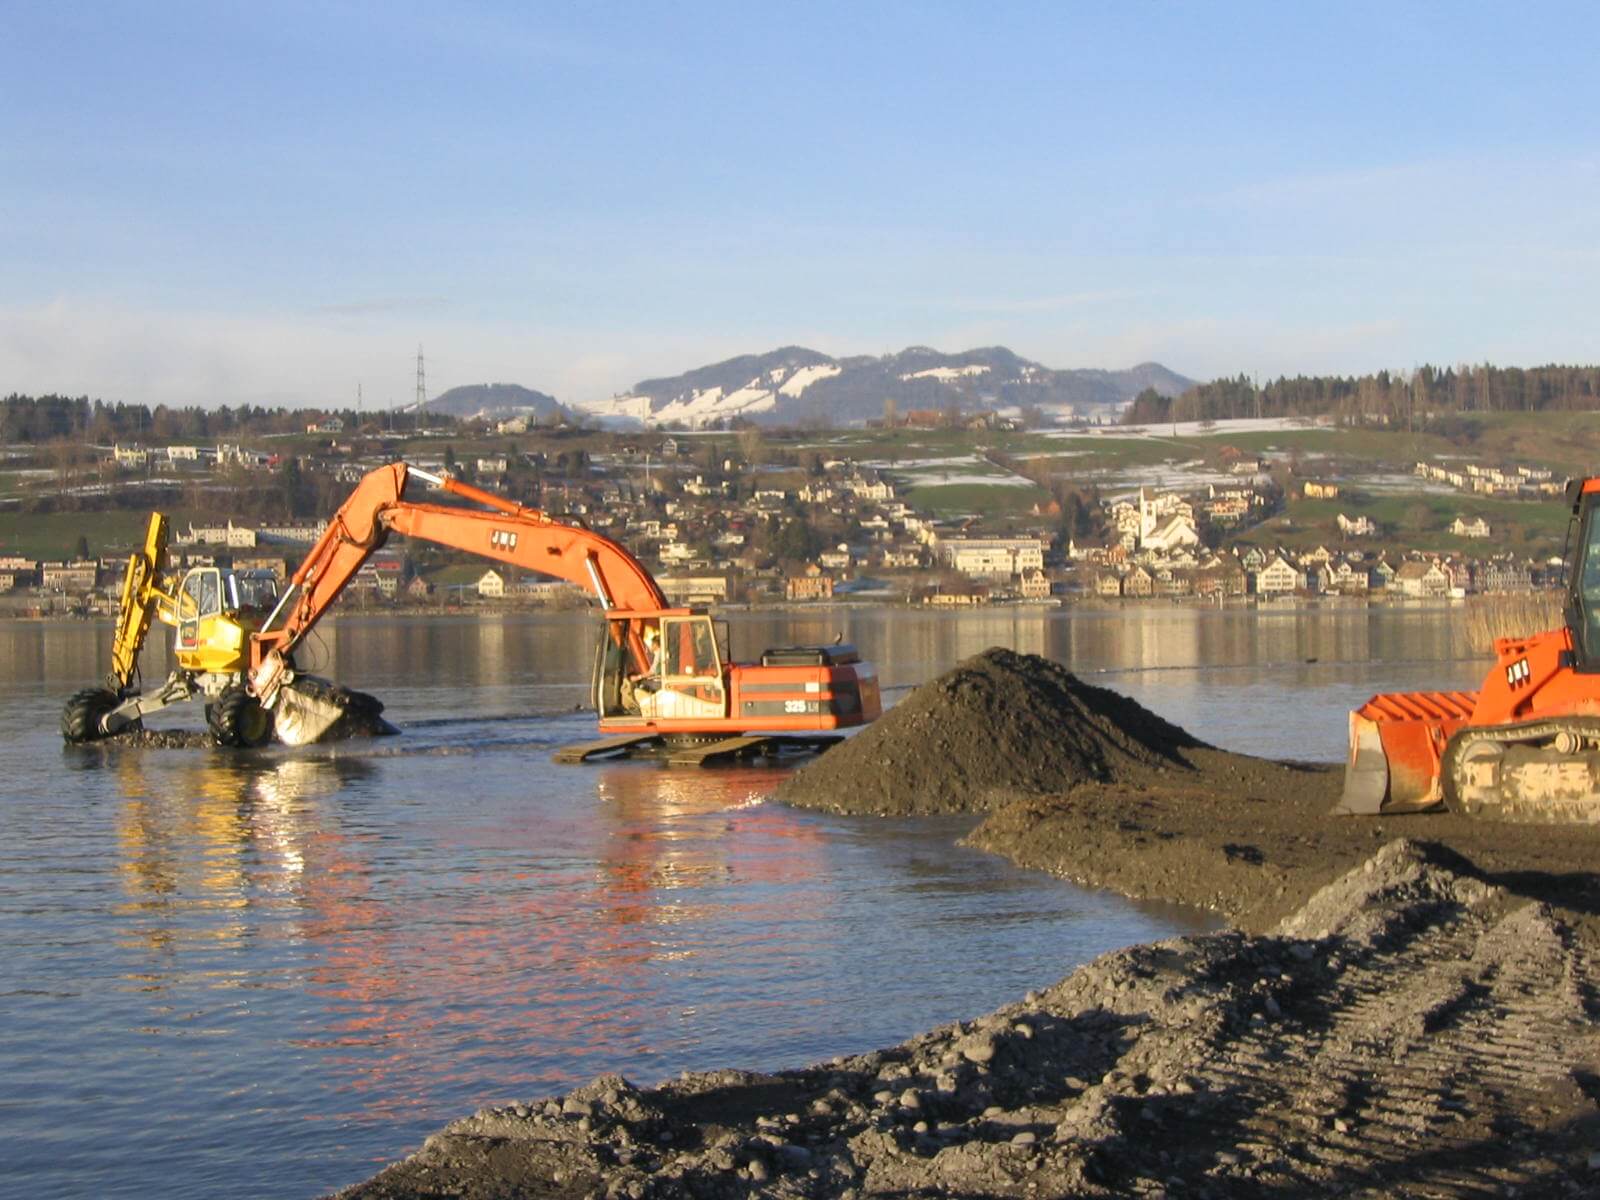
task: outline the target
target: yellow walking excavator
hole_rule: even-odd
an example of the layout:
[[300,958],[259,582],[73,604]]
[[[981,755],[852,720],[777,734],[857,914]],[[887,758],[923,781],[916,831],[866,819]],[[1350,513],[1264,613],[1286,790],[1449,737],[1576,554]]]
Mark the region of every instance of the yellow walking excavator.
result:
[[[61,715],[61,731],[67,743],[87,743],[139,727],[144,717],[174,704],[203,697],[208,727],[217,745],[240,747],[260,746],[274,737],[275,719],[247,689],[252,635],[258,632],[279,598],[276,579],[270,571],[238,571],[209,566],[195,567],[180,577],[167,575],[168,521],[163,514],[152,514],[143,546],[131,555],[123,579],[112,651],[112,668],[104,686],[83,689],[69,699]],[[294,682],[298,706],[326,709],[324,730],[342,722],[369,732],[383,732],[382,705],[372,696],[338,687],[311,676],[299,675]],[[175,667],[159,687],[146,693],[138,684],[138,659],[154,621],[173,626]]]

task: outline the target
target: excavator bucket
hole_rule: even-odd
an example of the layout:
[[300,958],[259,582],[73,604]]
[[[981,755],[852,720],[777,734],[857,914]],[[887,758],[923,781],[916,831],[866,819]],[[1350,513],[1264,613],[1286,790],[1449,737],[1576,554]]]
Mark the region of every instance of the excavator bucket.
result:
[[272,709],[274,733],[279,741],[292,746],[306,745],[322,740],[345,715],[345,710],[321,689],[303,688],[298,680],[280,688]]
[[1378,694],[1350,714],[1350,739],[1344,789],[1334,814],[1371,815],[1422,811],[1440,803],[1440,760],[1447,738],[1470,719],[1478,696],[1471,692],[1414,692]]
[[271,707],[274,733],[280,742],[293,746],[307,745],[320,741],[357,735],[376,736],[397,733],[396,728],[382,718],[383,704],[371,695],[336,685],[316,676],[299,675],[280,687]]

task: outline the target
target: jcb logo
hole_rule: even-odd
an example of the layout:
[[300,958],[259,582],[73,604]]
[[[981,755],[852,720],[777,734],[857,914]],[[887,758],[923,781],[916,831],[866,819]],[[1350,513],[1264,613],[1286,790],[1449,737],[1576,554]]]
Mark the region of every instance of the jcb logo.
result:
[[516,532],[496,529],[491,531],[491,546],[498,549],[513,550],[517,544],[518,536]]

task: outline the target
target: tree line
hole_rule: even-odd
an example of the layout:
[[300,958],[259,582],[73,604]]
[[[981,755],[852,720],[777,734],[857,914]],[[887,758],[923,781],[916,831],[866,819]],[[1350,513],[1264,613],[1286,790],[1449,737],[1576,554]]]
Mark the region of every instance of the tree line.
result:
[[1332,416],[1344,421],[1414,427],[1431,415],[1442,413],[1600,410],[1600,366],[1549,365],[1531,368],[1504,368],[1483,364],[1440,368],[1429,365],[1405,372],[1381,371],[1363,376],[1284,376],[1262,385],[1244,375],[1199,385],[1171,398],[1147,388],[1136,397],[1125,414],[1124,424],[1150,424],[1257,417],[1287,418]]
[[[0,443],[37,445],[61,440],[98,443],[200,443],[243,436],[301,432],[308,422],[336,415],[350,431],[363,427],[407,433],[415,428],[414,414],[403,412],[359,413],[351,409],[308,410],[239,405],[214,408],[116,403],[52,394],[35,397],[12,393],[0,401]],[[427,413],[430,427],[456,423],[454,418],[446,414]]]

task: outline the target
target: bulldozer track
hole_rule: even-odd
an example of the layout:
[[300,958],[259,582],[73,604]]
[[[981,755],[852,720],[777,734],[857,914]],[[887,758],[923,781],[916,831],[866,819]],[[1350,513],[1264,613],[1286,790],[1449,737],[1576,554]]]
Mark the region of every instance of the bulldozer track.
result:
[[[1472,749],[1483,746],[1535,748],[1563,733],[1573,734],[1581,743],[1600,746],[1600,718],[1571,716],[1496,726],[1463,728],[1450,738],[1441,757],[1441,789],[1446,807],[1463,815],[1513,821],[1547,821],[1559,823],[1600,819],[1600,811],[1586,812],[1586,806],[1546,795],[1511,794],[1502,782],[1492,796],[1466,778],[1464,768]],[[1578,764],[1586,761],[1581,754],[1569,756],[1551,755],[1552,761]]]
[[1330,989],[1283,982],[1274,1002],[1282,1016],[1215,1044],[1196,1080],[1197,1090],[1229,1098],[1212,1134],[1260,1157],[1262,1182],[1319,1189],[1356,1173],[1400,1190],[1426,1183],[1425,1195],[1487,1196],[1548,1181],[1553,1165],[1532,1154],[1506,1156],[1485,1145],[1483,1121],[1515,1147],[1519,1133],[1534,1130],[1546,1093],[1573,1080],[1573,1065],[1596,1058],[1594,964],[1573,946],[1547,911],[1526,903],[1509,911],[1482,912],[1444,904],[1425,914],[1422,924],[1392,932],[1369,946],[1340,948],[1344,968]]

